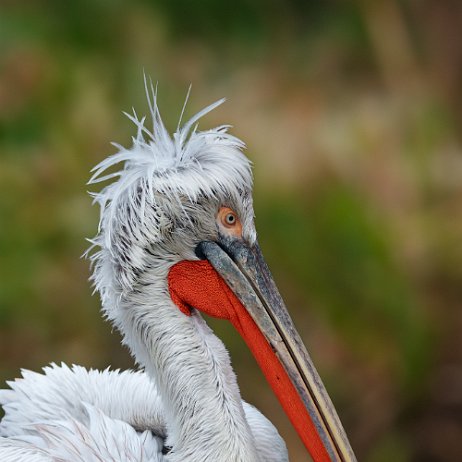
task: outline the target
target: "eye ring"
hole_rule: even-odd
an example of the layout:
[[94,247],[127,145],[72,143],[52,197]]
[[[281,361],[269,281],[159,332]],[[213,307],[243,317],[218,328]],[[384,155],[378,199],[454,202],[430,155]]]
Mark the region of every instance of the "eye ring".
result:
[[233,236],[238,237],[242,237],[242,224],[237,213],[232,209],[223,205],[218,212],[217,218],[217,222],[222,231]]

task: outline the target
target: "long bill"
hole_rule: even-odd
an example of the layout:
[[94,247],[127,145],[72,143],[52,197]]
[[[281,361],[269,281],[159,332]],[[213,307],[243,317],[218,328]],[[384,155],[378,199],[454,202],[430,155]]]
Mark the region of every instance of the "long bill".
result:
[[303,343],[295,328],[260,250],[258,243],[250,246],[237,239],[222,238],[219,244],[212,242],[201,242],[198,247],[198,251],[206,259],[226,283],[232,293],[240,303],[235,304],[236,316],[231,316],[230,320],[245,340],[294,427],[313,458],[316,462],[333,461],[354,462],[356,459],[334,407]]

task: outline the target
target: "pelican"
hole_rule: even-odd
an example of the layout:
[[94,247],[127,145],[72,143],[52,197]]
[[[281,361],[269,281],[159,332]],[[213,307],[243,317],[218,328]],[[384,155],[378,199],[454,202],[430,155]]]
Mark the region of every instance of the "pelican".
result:
[[146,118],[127,114],[138,130],[129,149],[115,144],[117,151],[94,168],[90,183],[109,182],[94,198],[101,211],[98,232],[88,253],[92,263],[92,281],[101,299],[103,315],[122,333],[123,341],[140,367],[138,371],[88,370],[81,367],[51,364],[40,373],[23,370],[22,377],[8,383],[10,389],[0,390],[0,404],[5,412],[0,424],[0,460],[4,462],[22,461],[33,462],[55,461],[84,462],[118,461],[137,462],[288,461],[287,447],[275,427],[255,408],[242,400],[226,348],[207,326],[201,313],[229,321],[243,338],[311,456],[317,462],[334,461],[353,462],[355,458],[336,412],[286,309],[257,243],[252,200],[252,175],[250,163],[243,153],[244,143],[229,133],[229,125],[198,131],[198,120],[225,101],[211,104],[193,117],[170,136],[162,121],[157,104],[157,91],[151,87],[147,92],[152,128],[145,125]]

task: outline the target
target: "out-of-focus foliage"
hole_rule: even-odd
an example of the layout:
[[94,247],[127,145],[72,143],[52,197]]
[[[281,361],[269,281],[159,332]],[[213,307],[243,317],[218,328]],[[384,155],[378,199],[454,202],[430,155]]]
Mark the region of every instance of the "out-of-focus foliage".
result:
[[[133,128],[120,112],[134,106],[139,114],[145,110],[142,70],[159,82],[160,105],[168,125],[174,129],[189,82],[194,85],[187,112],[191,114],[224,95],[230,100],[200,123],[203,128],[220,123],[233,123],[233,132],[247,142],[249,155],[255,163],[257,222],[261,244],[283,294],[344,422],[360,461],[454,461],[462,459],[462,312],[459,307],[462,293],[462,154],[460,132],[462,121],[462,4],[456,0],[262,1],[116,1],[4,0],[0,6],[0,379],[14,378],[21,366],[36,369],[54,360],[96,367],[131,367],[132,361],[109,326],[100,319],[97,297],[91,297],[87,262],[79,258],[97,227],[97,210],[91,208],[85,185],[90,168],[113,151],[108,141],[129,144]],[[288,443],[293,461],[306,459],[305,452],[263,381],[242,343],[226,325],[210,321],[230,349],[245,398],[259,406],[277,425]]]

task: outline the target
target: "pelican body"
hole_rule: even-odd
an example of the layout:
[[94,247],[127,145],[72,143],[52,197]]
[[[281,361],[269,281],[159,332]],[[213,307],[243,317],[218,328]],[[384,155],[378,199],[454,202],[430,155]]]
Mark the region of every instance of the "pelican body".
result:
[[256,409],[242,400],[228,354],[223,344],[206,325],[201,313],[229,321],[243,338],[311,456],[316,462],[335,461],[352,462],[355,458],[334,408],[286,309],[257,243],[252,200],[252,176],[250,163],[243,153],[244,144],[228,132],[228,125],[205,131],[197,131],[198,120],[224,101],[219,101],[205,108],[170,136],[160,118],[155,91],[150,86],[148,101],[153,123],[152,130],[146,127],[144,118],[128,115],[138,128],[130,149],[117,145],[117,152],[95,167],[90,183],[109,182],[94,198],[101,210],[98,232],[88,252],[93,267],[92,280],[101,298],[103,315],[122,333],[123,339],[140,367],[138,371],[98,371],[52,364],[40,373],[22,370],[22,377],[8,383],[10,389],[0,390],[0,402],[5,414],[0,423],[0,460],[4,462],[83,461],[255,462],[288,460],[287,449],[275,427]]

